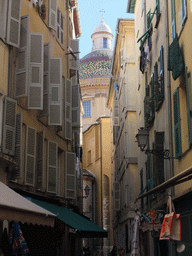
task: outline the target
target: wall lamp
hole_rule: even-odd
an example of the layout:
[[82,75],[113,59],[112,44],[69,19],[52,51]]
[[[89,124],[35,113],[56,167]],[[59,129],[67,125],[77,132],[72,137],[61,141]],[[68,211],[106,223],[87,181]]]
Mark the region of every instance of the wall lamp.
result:
[[149,147],[149,130],[144,128],[145,127],[140,127],[142,128],[138,129],[138,134],[136,136],[137,141],[136,141],[138,144],[138,146],[142,152],[145,152],[146,154],[150,154],[150,153],[155,155],[161,158],[168,159],[170,159],[170,155],[169,157],[170,151],[168,150],[159,149],[155,150],[150,150]]
[[84,189],[85,193],[85,196],[78,196],[82,198],[87,198],[89,195],[90,189],[88,185],[86,185]]

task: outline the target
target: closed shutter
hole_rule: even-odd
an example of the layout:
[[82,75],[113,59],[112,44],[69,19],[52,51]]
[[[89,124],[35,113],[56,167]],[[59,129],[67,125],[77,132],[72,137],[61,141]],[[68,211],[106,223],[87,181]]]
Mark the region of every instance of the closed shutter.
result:
[[113,126],[119,126],[119,101],[118,100],[114,100],[113,105]]
[[172,42],[173,40],[176,36],[176,25],[175,10],[175,0],[171,0],[171,30]]
[[30,36],[30,49],[29,70],[29,77],[28,98],[28,108],[31,109],[37,109],[42,110],[43,108],[43,35],[41,34],[31,33]]
[[44,67],[43,84],[43,109],[42,114],[44,115],[48,115],[48,111],[49,97],[49,84],[50,80],[49,75],[50,53],[50,45],[49,43],[44,45]]
[[49,27],[56,31],[57,27],[57,22],[56,24],[57,20],[57,0],[49,0]]
[[[144,192],[143,183],[143,168],[140,172],[140,194],[141,196]],[[143,198],[141,198],[141,208],[143,208]]]
[[47,192],[56,193],[57,191],[56,181],[57,175],[57,167],[58,147],[56,142],[50,141],[48,143],[48,161],[47,178]]
[[4,108],[3,127],[3,153],[10,155],[15,155],[15,143],[16,125],[16,119],[17,105],[17,101],[7,97],[5,97],[4,102]]
[[[156,156],[156,160],[155,164],[157,175],[157,181],[156,185],[158,185],[164,182],[164,159],[165,158],[161,157]],[[164,132],[156,132],[155,135],[155,149],[160,152],[163,152],[164,148]]]
[[120,186],[119,182],[114,182],[113,186],[114,190],[114,209],[115,211],[119,211],[120,209]]
[[76,157],[75,153],[70,152],[66,152],[65,165],[65,198],[70,199],[75,199],[76,197]]
[[187,113],[188,125],[188,129],[189,143],[189,147],[192,143],[192,100],[191,87],[189,81],[190,74],[188,72],[188,68],[187,66],[185,70],[186,84],[186,92],[187,108]]
[[21,19],[20,39],[20,48],[19,48],[16,60],[16,72],[15,91],[15,98],[24,97],[28,96],[27,95],[28,77],[28,64],[29,44],[29,16],[23,16]]
[[19,47],[20,39],[20,24],[21,16],[20,18],[21,12],[21,0],[9,0],[8,3],[8,9],[7,26],[7,43],[13,46],[18,47]]
[[28,185],[35,185],[35,166],[36,148],[36,129],[35,129],[31,127],[27,126],[26,129],[26,147],[25,152],[26,150],[25,168],[25,184]]
[[20,177],[21,176],[22,160],[22,113],[20,113],[16,115],[16,134],[15,151],[15,159],[17,163],[18,167],[13,174],[13,179],[16,179]]
[[7,20],[7,11],[8,1],[6,0],[2,1],[0,1],[0,25],[1,23],[0,30],[0,39],[1,37],[3,41],[6,41],[6,36]]
[[37,158],[36,164],[37,162],[36,175],[36,185],[37,189],[38,189],[42,188],[43,184],[43,177],[44,161],[44,132],[42,131],[37,133],[37,155],[36,160]]
[[50,75],[49,84],[49,116],[48,121],[49,125],[62,125],[62,101],[63,97],[62,86],[62,59],[60,58],[50,58],[50,72],[49,77]]
[[178,158],[182,155],[182,151],[181,136],[181,128],[180,113],[180,109],[179,92],[179,88],[177,88],[173,94],[173,101],[174,119],[174,128],[175,146],[175,157]]
[[77,127],[80,128],[80,91],[79,84],[75,85],[72,85],[72,125],[73,127]]
[[77,39],[70,39],[70,48],[72,49],[73,53],[71,54],[69,54],[69,63],[70,69],[77,70],[79,70],[79,40]]
[[73,139],[72,138],[72,110],[71,106],[72,100],[72,91],[71,80],[67,79],[65,79],[65,138],[69,140]]

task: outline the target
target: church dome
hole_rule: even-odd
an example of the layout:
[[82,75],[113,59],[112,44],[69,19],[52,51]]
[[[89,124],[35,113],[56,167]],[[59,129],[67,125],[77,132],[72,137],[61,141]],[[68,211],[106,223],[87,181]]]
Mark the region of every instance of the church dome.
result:
[[79,73],[80,79],[94,78],[99,77],[110,77],[110,74],[112,62],[112,51],[110,50],[98,50],[90,53],[83,57],[80,61],[80,68]]
[[106,24],[105,23],[102,17],[100,24],[96,26],[93,32],[93,34],[103,32],[112,34],[112,32],[109,26]]

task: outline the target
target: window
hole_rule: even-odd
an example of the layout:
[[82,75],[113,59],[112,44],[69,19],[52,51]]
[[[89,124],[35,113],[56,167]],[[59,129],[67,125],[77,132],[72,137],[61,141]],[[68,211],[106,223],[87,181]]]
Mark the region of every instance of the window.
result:
[[172,39],[173,41],[176,36],[176,26],[175,11],[175,0],[171,0],[171,31]]
[[63,28],[64,21],[62,20],[64,19],[62,14],[58,8],[57,10],[57,38],[60,44],[63,45],[63,37],[64,33]]
[[84,101],[83,104],[84,109],[84,113],[83,118],[86,117],[91,117],[91,101]]
[[107,38],[103,38],[103,48],[107,48]]

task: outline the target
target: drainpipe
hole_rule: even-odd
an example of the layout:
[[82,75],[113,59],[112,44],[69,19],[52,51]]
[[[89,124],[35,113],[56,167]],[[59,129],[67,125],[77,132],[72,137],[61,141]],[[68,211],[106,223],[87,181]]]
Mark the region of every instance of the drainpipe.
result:
[[[103,229],[103,194],[102,196],[103,190],[103,185],[102,181],[103,183],[102,174],[103,176],[102,167],[102,125],[100,121],[99,120],[100,128],[100,162],[101,160],[100,165],[101,171],[100,169],[101,178],[100,183],[101,181],[101,226]],[[102,239],[102,243],[101,247],[102,245],[101,255],[103,255],[103,237]]]
[[[172,98],[171,91],[170,77],[170,73],[168,70],[167,76],[167,80],[168,104],[168,118],[169,136],[169,145],[170,155],[172,156],[173,154],[173,139],[172,122],[172,116],[171,99]],[[169,21],[168,4],[168,0],[166,0],[166,8],[167,6],[166,21],[167,25],[166,32],[167,51],[168,51],[169,43]],[[174,159],[172,158],[170,160],[170,176],[169,178],[174,176],[174,170],[173,172],[174,166]],[[174,188],[173,186],[170,192],[173,197],[174,195]]]

